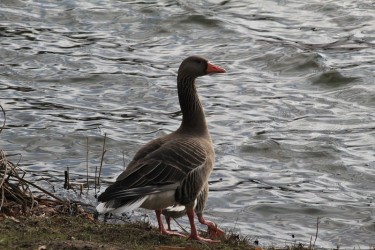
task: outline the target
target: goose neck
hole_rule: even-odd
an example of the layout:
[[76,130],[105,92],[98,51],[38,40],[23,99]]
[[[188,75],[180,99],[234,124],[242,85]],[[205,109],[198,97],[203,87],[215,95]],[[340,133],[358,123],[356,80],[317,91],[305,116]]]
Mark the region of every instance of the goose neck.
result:
[[188,76],[184,77],[178,77],[178,95],[181,109],[182,113],[182,122],[179,130],[188,131],[192,133],[208,134],[208,131],[206,122],[203,108],[200,101],[195,85],[195,79],[191,77]]

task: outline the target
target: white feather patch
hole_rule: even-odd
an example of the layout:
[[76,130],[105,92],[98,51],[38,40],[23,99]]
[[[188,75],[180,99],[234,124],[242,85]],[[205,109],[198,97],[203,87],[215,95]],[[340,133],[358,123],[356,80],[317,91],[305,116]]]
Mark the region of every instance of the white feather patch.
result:
[[177,205],[173,206],[170,206],[164,209],[171,212],[181,212],[185,210],[186,208],[185,206],[181,205]]
[[[164,209],[167,211],[174,212],[181,212],[187,209],[186,208],[184,205],[173,205],[175,206],[170,206]],[[197,203],[197,199],[195,199],[194,204],[194,208],[195,208]]]
[[139,208],[142,204],[147,198],[149,196],[145,196],[140,199],[137,200],[132,203],[116,208],[110,207],[106,207],[107,202],[103,202],[99,204],[96,208],[97,212],[103,214],[108,213],[119,214],[127,212],[130,212],[135,209]]

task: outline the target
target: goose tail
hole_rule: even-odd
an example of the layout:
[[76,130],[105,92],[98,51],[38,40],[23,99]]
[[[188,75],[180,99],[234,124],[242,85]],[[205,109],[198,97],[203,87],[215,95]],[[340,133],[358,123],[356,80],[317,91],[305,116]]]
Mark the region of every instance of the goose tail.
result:
[[120,206],[116,205],[116,201],[112,200],[104,202],[99,203],[96,208],[97,212],[101,214],[109,213],[118,214],[129,212],[130,212],[140,207],[147,198],[147,196],[145,196],[131,202],[124,204]]

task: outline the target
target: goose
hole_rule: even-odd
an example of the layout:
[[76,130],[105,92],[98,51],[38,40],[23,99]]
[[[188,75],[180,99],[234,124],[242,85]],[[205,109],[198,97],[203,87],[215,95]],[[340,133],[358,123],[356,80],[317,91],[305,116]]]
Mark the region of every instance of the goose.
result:
[[199,56],[191,56],[183,60],[178,70],[177,83],[178,97],[182,115],[182,122],[177,130],[162,137],[157,138],[149,142],[139,149],[125,170],[119,175],[114,183],[107,187],[105,191],[98,196],[99,203],[96,209],[98,213],[118,213],[129,212],[139,207],[155,211],[160,233],[170,235],[180,235],[165,229],[161,218],[162,210],[171,207],[184,206],[189,220],[191,231],[189,239],[207,242],[214,242],[210,239],[206,239],[198,235],[194,219],[195,215],[194,209],[197,202],[197,198],[206,184],[213,169],[215,155],[213,146],[207,125],[203,108],[198,96],[195,84],[196,78],[209,74],[226,73],[224,69]]
[[[214,222],[207,220],[203,217],[203,211],[205,207],[208,198],[209,186],[208,182],[207,182],[204,187],[199,194],[197,198],[197,202],[195,208],[195,212],[198,218],[198,220],[202,225],[206,225],[208,227],[208,231],[209,235],[213,238],[220,238],[224,236],[225,235],[224,231],[217,226]],[[172,217],[173,218],[177,218],[181,217],[186,214],[186,210],[183,206],[183,208],[179,210],[177,210],[173,207],[168,207],[170,208],[163,209],[162,214],[165,216],[169,232],[170,231],[172,231],[170,223]]]

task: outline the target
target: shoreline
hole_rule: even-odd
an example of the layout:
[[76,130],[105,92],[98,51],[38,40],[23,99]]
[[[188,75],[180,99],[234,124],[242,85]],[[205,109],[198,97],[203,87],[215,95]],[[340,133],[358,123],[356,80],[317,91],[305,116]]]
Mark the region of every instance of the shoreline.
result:
[[251,244],[248,238],[235,234],[227,233],[220,243],[212,244],[205,244],[200,242],[188,240],[184,238],[161,235],[156,228],[145,222],[127,222],[119,224],[111,224],[96,220],[86,214],[76,215],[67,215],[57,214],[50,216],[42,214],[38,216],[20,216],[16,217],[8,216],[0,213],[0,249],[36,249],[40,250],[45,249],[104,249],[115,250],[119,249],[128,250],[144,250],[148,249],[163,250],[197,250],[201,249],[236,250],[244,249],[253,250],[260,250],[264,249],[275,250],[287,249],[291,250],[314,249],[298,244],[293,246],[277,247],[272,246],[264,248]]

